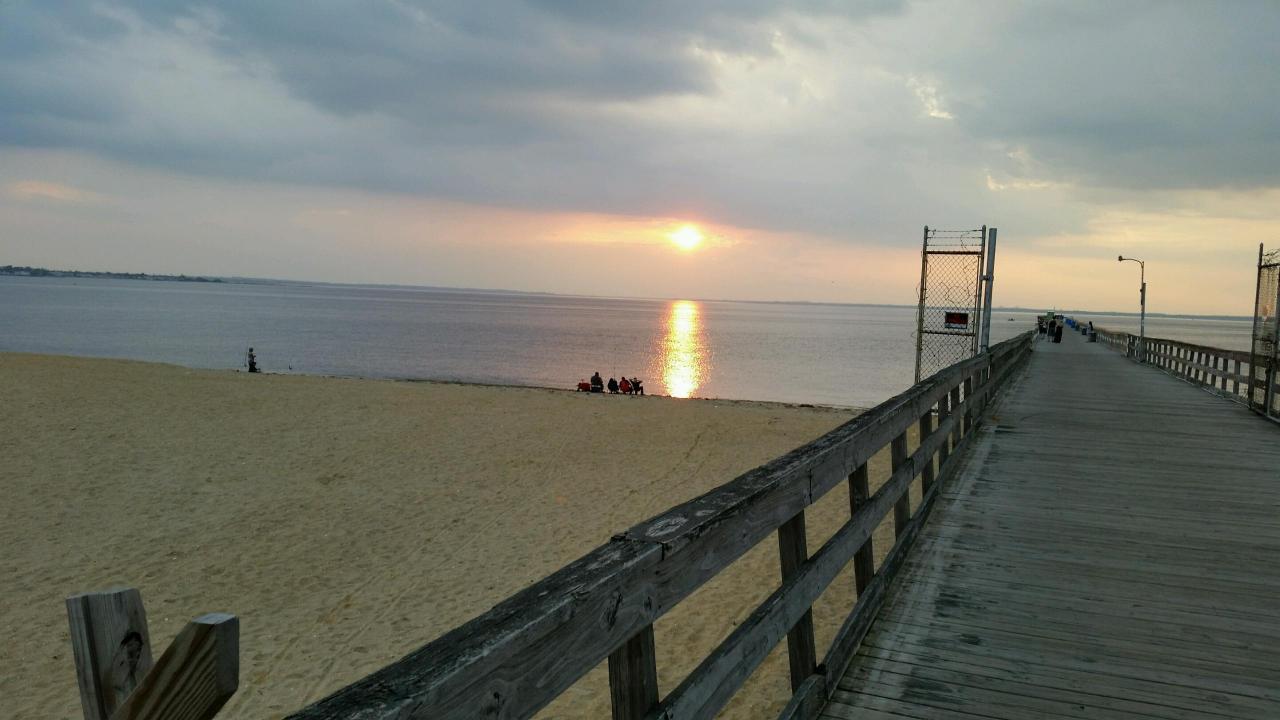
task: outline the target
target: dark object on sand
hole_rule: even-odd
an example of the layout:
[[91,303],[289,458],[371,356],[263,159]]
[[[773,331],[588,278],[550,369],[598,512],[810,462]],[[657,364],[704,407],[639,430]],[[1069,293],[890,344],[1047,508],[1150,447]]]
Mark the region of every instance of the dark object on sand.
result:
[[585,380],[581,380],[577,385],[577,391],[582,392],[591,392],[591,384]]
[[246,361],[249,373],[259,373],[260,371],[257,365],[256,356],[252,347],[248,349]]

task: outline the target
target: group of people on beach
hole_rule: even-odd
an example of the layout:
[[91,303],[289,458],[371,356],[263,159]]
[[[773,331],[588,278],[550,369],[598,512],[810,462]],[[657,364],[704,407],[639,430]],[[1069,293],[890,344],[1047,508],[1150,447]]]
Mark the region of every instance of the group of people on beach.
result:
[[592,375],[590,381],[580,380],[576,389],[581,392],[604,393],[607,388],[609,394],[645,395],[641,379],[635,378],[628,378],[623,376],[620,381],[612,377],[605,383],[598,371]]

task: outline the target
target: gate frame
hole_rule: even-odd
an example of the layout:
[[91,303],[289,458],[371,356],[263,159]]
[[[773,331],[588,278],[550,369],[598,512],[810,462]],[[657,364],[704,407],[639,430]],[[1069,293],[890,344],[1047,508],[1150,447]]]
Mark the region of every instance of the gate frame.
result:
[[[1280,279],[1278,279],[1276,296],[1272,309],[1271,355],[1267,358],[1259,353],[1259,337],[1260,309],[1263,273],[1264,269],[1275,268],[1280,275],[1280,250],[1273,251],[1274,261],[1269,263],[1263,243],[1260,243],[1255,288],[1255,302],[1253,308],[1253,329],[1251,335],[1250,360],[1247,394],[1249,408],[1270,419],[1279,420],[1280,408],[1276,407],[1275,398],[1277,383],[1280,379],[1280,352]],[[1264,368],[1264,394],[1261,404],[1254,402],[1257,379],[1257,370],[1260,367]]]
[[[918,296],[914,379],[917,384],[922,380],[922,358],[924,346],[924,336],[930,334],[971,335],[970,358],[988,350],[989,341],[992,288],[994,281],[994,257],[996,228],[984,224],[979,230],[981,241],[978,250],[930,250],[930,227],[924,225],[921,260],[921,276]],[[924,323],[928,293],[928,268],[930,255],[972,255],[978,258],[971,312],[973,319],[973,333],[942,333],[925,330]],[[940,232],[939,228],[933,228],[934,233]]]

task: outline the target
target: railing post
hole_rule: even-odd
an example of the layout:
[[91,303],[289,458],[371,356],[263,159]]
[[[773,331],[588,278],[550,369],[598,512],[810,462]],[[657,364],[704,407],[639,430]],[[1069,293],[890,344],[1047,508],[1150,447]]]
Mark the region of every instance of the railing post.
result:
[[[787,634],[791,687],[794,692],[815,672],[817,666],[815,637],[811,609],[808,609]],[[797,573],[808,558],[804,510],[778,528],[779,553],[781,564],[781,575],[784,582]]]
[[[938,423],[940,427],[951,415],[949,395],[945,394],[938,400]],[[938,457],[939,469],[946,463],[950,453],[950,437],[943,439],[939,446]]]
[[970,432],[972,421],[972,417],[975,410],[972,397],[973,387],[972,375],[964,378],[963,384],[964,394],[964,406],[965,410],[962,420],[962,437],[966,435]]
[[108,720],[150,671],[153,665],[146,614],[139,591],[131,588],[99,592],[83,593],[66,598],[66,604],[74,661],[85,720]]
[[[921,470],[922,488],[922,493],[927,493],[934,483],[935,478],[934,455],[932,454],[925,458],[925,464]],[[929,438],[933,431],[933,422],[932,409],[928,409],[921,417],[918,424],[919,434],[919,441],[921,445]]]
[[[908,485],[895,505],[894,516],[894,524],[895,538],[901,535],[905,530],[910,520],[910,490]],[[904,431],[891,442],[891,469],[895,473],[904,466],[907,459],[907,437]]]
[[652,623],[644,628],[608,656],[608,668],[613,720],[642,720],[659,701],[654,634]]
[[[960,394],[961,390],[959,385],[951,389],[949,393],[950,401],[950,410],[952,413],[959,412],[961,408]],[[959,446],[961,437],[963,417],[953,427],[951,434],[951,439],[950,443],[953,450]]]
[[1220,368],[1221,371],[1219,376],[1220,382],[1220,388],[1224,393],[1227,389],[1228,383],[1228,367],[1229,359],[1225,357],[1220,357],[1219,359],[1221,367]]
[[1242,369],[1242,363],[1237,357],[1234,361],[1234,376],[1232,379],[1232,394],[1238,397],[1239,393],[1240,377]]
[[[860,597],[872,580],[875,572],[872,539],[870,535],[854,555],[854,571],[856,592]],[[870,497],[868,471],[867,463],[863,463],[849,477],[849,488],[851,516],[856,516],[858,509],[867,503]]]

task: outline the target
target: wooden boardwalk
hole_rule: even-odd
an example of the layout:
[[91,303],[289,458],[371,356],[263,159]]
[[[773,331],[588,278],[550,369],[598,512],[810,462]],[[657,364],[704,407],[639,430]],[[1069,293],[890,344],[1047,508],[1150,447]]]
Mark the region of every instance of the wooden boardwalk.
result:
[[1149,367],[1138,366],[1073,334],[1058,345],[1037,343],[1029,369],[1010,389],[941,496],[885,605],[821,715],[825,718],[1280,718],[1280,428],[1236,405]]

